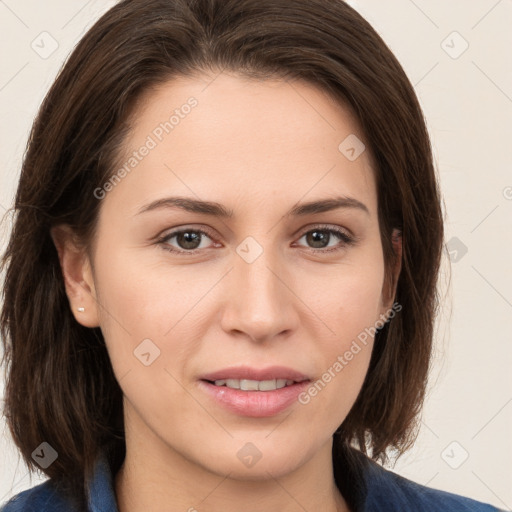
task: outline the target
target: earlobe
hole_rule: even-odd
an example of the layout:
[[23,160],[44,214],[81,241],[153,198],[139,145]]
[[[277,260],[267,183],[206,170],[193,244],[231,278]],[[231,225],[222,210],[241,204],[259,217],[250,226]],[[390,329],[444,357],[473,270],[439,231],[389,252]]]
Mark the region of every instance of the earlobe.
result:
[[68,225],[60,225],[51,228],[51,236],[57,250],[61,270],[64,281],[66,291],[72,312],[78,322],[85,327],[99,327],[99,321],[97,301],[91,264],[85,248],[79,244],[76,235]]

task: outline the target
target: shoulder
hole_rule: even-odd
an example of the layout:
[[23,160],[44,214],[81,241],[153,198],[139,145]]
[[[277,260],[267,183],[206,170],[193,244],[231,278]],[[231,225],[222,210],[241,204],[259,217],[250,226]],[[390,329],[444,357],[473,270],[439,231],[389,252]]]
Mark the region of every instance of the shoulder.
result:
[[63,496],[55,485],[49,480],[30,489],[21,492],[13,497],[5,504],[0,504],[0,512],[74,512],[75,508]]
[[365,510],[369,512],[378,511],[384,511],[389,512],[394,511],[413,510],[417,512],[437,512],[441,510],[445,512],[498,512],[497,507],[455,494],[421,485],[383,468],[372,461],[370,465],[370,470],[366,480],[367,490]]
[[86,487],[83,497],[79,497],[73,487],[68,480],[54,481],[50,479],[32,488],[22,492],[13,497],[10,501],[0,506],[0,512],[79,512],[84,509],[93,512],[109,511],[110,512],[118,512],[113,484],[113,467],[118,468],[121,459],[110,458],[110,451],[106,450],[99,453],[92,472],[86,480]]

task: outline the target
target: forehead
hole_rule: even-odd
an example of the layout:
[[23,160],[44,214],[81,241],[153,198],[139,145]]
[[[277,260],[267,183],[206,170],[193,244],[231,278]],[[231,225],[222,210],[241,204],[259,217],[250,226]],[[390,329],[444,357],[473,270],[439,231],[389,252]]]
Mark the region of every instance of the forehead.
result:
[[[131,130],[125,141],[117,166],[126,164],[132,154],[145,146],[151,148],[136,163],[128,178],[116,188],[115,193],[127,192],[127,183],[137,196],[153,196],[164,189],[193,194],[203,198],[228,197],[239,200],[250,192],[252,197],[286,197],[286,202],[296,202],[303,196],[330,193],[364,197],[370,209],[376,195],[371,156],[367,147],[358,157],[365,139],[357,119],[351,110],[315,86],[303,81],[266,80],[262,81],[222,73],[217,76],[180,77],[145,92],[136,105],[130,119]],[[348,145],[355,147],[357,159],[349,158],[353,153],[346,153]]]

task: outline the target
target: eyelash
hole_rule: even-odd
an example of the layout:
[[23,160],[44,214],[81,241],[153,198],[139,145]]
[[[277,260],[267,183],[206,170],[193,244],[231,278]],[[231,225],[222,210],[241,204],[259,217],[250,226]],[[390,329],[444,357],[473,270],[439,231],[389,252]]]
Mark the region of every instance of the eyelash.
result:
[[[326,249],[307,248],[314,253],[329,253],[336,252],[353,245],[357,242],[357,238],[348,234],[344,231],[340,229],[326,226],[319,225],[312,228],[302,234],[299,239],[312,232],[316,231],[320,231],[335,235],[337,237],[341,240],[342,245]],[[168,241],[180,234],[188,232],[198,233],[206,236],[214,241],[214,238],[208,230],[200,229],[185,228],[171,232],[157,239],[157,243],[166,251],[176,254],[184,254],[193,255],[202,250],[203,249],[181,250],[170,247]]]

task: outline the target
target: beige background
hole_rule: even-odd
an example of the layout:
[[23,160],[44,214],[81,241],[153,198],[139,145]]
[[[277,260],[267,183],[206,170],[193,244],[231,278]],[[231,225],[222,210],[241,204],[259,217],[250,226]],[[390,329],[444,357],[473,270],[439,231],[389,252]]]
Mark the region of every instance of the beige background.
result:
[[[512,454],[512,269],[512,57],[512,0],[360,0],[349,2],[369,20],[395,53],[415,87],[423,107],[433,141],[446,208],[447,251],[443,271],[446,300],[438,325],[437,354],[419,436],[416,447],[398,461],[395,471],[420,483],[472,497],[509,510],[512,506],[511,466]],[[0,78],[0,148],[2,163],[0,178],[0,215],[11,205],[29,128],[39,105],[65,58],[82,35],[113,2],[98,0],[0,0],[0,39],[1,55]],[[31,481],[0,421],[0,504],[12,495],[43,480],[35,476]],[[2,233],[0,250],[4,248],[5,237]],[[451,267],[451,288],[447,286]]]

